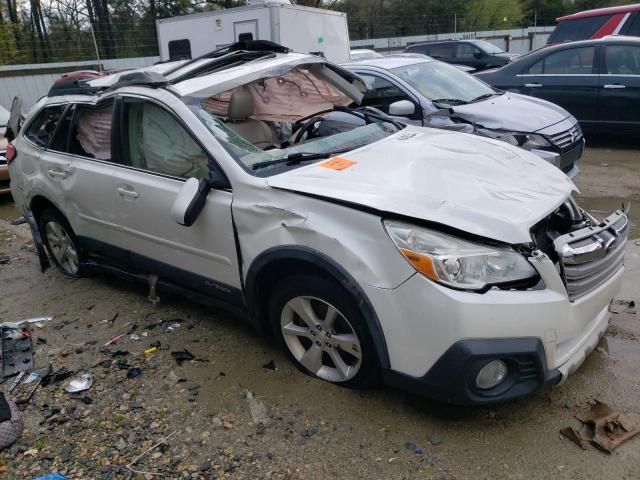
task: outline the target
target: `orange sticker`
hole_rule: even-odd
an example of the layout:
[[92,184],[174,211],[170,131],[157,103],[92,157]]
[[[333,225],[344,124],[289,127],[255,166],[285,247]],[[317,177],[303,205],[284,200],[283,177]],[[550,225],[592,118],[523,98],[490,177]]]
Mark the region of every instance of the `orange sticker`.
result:
[[321,166],[329,169],[336,170],[343,170],[357,163],[357,162],[353,161],[340,157],[333,157],[326,161],[319,164]]

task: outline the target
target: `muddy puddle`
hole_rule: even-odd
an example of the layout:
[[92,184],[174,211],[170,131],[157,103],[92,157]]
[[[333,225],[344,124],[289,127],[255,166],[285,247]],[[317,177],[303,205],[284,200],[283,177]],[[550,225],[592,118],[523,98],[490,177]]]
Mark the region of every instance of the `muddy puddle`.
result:
[[4,197],[0,196],[0,219],[5,220],[12,220],[20,216],[20,214],[15,205],[10,195],[4,196]]

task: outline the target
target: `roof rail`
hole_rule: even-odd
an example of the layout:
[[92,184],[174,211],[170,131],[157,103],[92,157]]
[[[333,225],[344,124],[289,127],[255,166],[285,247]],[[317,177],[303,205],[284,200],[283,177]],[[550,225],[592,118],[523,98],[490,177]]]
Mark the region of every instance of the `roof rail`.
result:
[[151,71],[137,71],[139,72],[134,72],[123,74],[119,77],[117,82],[110,87],[113,89],[128,86],[142,85],[156,88],[169,84],[168,80],[161,74]]
[[89,70],[85,70],[83,71],[76,71],[63,74],[59,79],[55,81],[49,91],[48,96],[57,96],[79,94],[91,94],[99,91],[103,88],[97,87],[93,87],[88,84],[89,81],[106,75],[105,73]]
[[229,54],[235,52],[254,52],[277,53],[288,53],[290,49],[274,42],[263,40],[254,40],[250,41],[243,41],[234,43],[222,48],[214,50],[190,60],[164,73],[166,77],[175,72],[199,61],[205,59],[215,59]]

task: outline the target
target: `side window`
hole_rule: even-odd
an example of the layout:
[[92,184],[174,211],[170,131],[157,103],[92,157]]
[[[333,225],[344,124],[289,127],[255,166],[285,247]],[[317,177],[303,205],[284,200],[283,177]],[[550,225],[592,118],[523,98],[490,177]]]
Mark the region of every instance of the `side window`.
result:
[[422,54],[429,55],[430,53],[429,54],[431,47],[428,45],[413,45],[406,48],[407,52],[412,53],[418,53]]
[[40,147],[45,148],[48,144],[55,131],[57,125],[64,110],[64,106],[53,106],[51,107],[47,107],[40,111],[31,123],[25,135],[25,137]]
[[429,55],[434,58],[451,58],[451,44],[435,44],[430,46]]
[[605,48],[606,74],[625,75],[640,75],[640,47],[628,45],[610,45]]
[[620,33],[623,35],[634,36],[640,37],[640,12],[637,12],[632,14],[632,15],[627,21],[623,27]]
[[95,106],[81,105],[76,105],[75,110],[71,124],[66,151],[72,154],[107,161],[111,160],[111,137],[113,110],[113,99]]
[[474,59],[476,53],[481,53],[479,49],[473,45],[465,43],[460,43],[456,45],[456,59],[470,60]]
[[66,153],[68,148],[68,140],[75,108],[72,104],[66,111],[63,116],[59,121],[59,124],[56,130],[53,138],[49,145],[48,149],[54,151]]
[[136,98],[124,97],[123,102],[124,109],[123,116],[123,163],[137,168],[183,178],[210,178],[209,159],[207,154],[171,113],[152,102]]
[[548,43],[555,44],[570,41],[582,40],[591,38],[600,28],[612,18],[612,15],[600,15],[571,20],[566,20],[558,24],[548,39]]
[[187,60],[192,58],[190,42],[188,39],[181,39],[168,42],[169,56],[170,61]]
[[528,72],[529,74],[562,75],[583,75],[593,73],[593,67],[595,55],[595,47],[583,47],[563,50],[552,53],[532,66]]
[[376,75],[366,74],[359,74],[369,89],[365,94],[361,103],[365,106],[371,106],[379,109],[387,113],[389,112],[389,106],[393,103],[402,100],[408,100],[415,104],[408,94],[407,94],[398,87],[389,81]]

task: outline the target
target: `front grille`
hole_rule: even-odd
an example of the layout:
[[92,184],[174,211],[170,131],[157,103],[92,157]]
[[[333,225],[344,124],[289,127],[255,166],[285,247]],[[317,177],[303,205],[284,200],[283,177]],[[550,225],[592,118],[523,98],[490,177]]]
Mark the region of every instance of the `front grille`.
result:
[[583,138],[583,134],[580,127],[578,123],[575,123],[570,129],[560,133],[553,135],[549,135],[548,138],[554,145],[563,150],[575,144],[575,143]]
[[625,212],[617,211],[606,219],[598,227],[587,227],[559,237],[553,242],[560,259],[561,270],[569,298],[573,301],[596,289],[618,271],[623,266],[625,249],[629,227],[629,222]]

